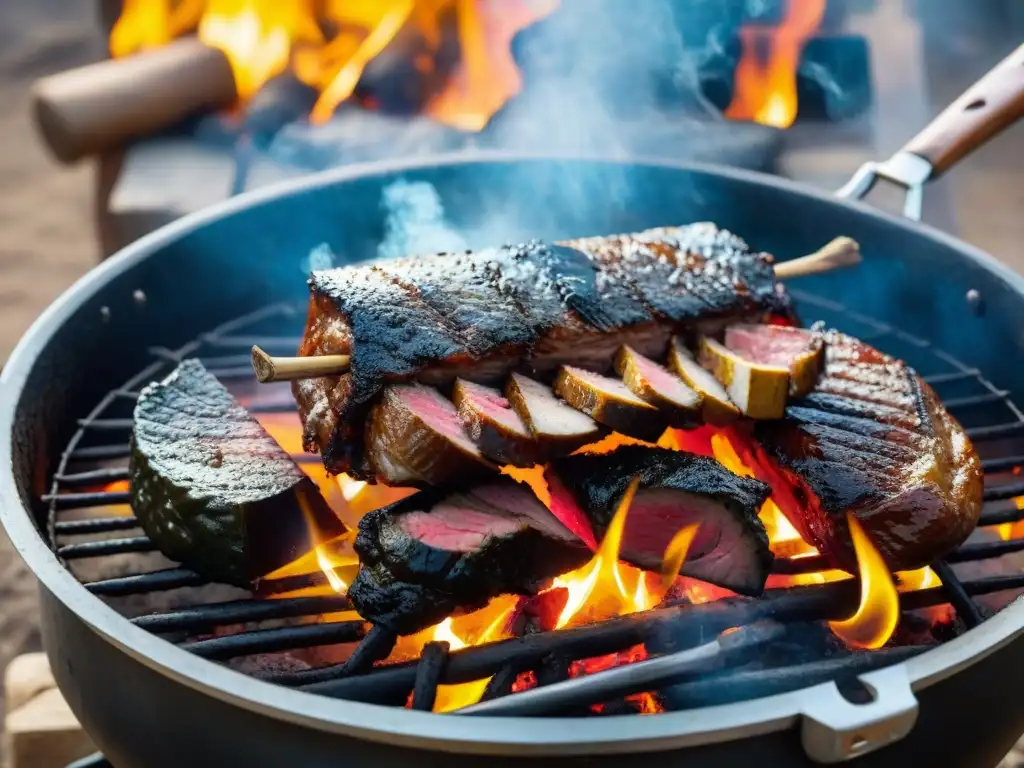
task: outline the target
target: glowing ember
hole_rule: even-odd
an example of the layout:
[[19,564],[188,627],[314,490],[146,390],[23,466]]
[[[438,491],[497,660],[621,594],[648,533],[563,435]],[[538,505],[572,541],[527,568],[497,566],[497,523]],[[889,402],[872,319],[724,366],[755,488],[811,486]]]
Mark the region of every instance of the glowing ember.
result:
[[[1002,540],[1011,540],[1019,538],[1024,538],[1024,520],[1015,522],[1005,523],[995,526],[996,533]],[[1017,510],[1024,510],[1024,496],[1019,496],[1012,499]]]
[[795,121],[798,106],[797,99],[796,77],[804,44],[820,25],[826,6],[826,0],[788,0],[784,17],[777,27],[754,25],[745,26],[739,31],[743,52],[735,73],[733,100],[725,111],[726,116],[738,120],[749,120],[780,128],[787,128]]
[[419,36],[426,50],[412,62],[421,73],[432,73],[442,52],[444,24],[452,25],[458,34],[460,59],[457,66],[426,106],[425,112],[438,121],[464,130],[479,131],[506,101],[521,90],[521,76],[511,54],[511,40],[517,32],[549,14],[557,5],[557,0],[180,0],[127,0],[111,34],[110,51],[115,58],[156,47],[195,30],[203,42],[224,52],[232,67],[239,97],[243,102],[251,98],[270,79],[290,68],[298,79],[321,93],[309,116],[313,124],[328,121],[340,104],[351,98],[368,64],[406,30]]
[[868,535],[854,515],[847,513],[847,519],[857,559],[861,585],[860,603],[854,615],[848,619],[828,623],[833,632],[850,646],[868,649],[879,649],[889,640],[899,621],[899,598],[890,573],[884,561]]

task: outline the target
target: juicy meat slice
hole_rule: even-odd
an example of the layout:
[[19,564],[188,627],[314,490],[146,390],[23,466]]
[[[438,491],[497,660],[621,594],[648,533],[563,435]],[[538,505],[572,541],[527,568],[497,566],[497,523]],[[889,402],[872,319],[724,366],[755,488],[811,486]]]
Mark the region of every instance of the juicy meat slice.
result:
[[486,460],[463,427],[454,405],[432,388],[415,384],[389,386],[371,410],[366,425],[366,457],[373,473],[380,481],[390,485],[412,485],[437,484],[456,479],[466,479],[483,475],[496,470],[495,466]]
[[824,341],[821,333],[808,329],[768,324],[733,324],[725,329],[724,346],[748,361],[764,365],[788,368],[790,375],[790,394],[796,397],[807,395],[816,385],[824,365]]
[[499,463],[524,467],[533,465],[539,462],[541,446],[531,433],[527,425],[507,400],[498,390],[458,379],[453,390],[453,399],[465,429],[484,456]]
[[[579,527],[584,516],[600,541],[611,521],[619,502],[633,478],[639,477],[639,488],[627,513],[620,555],[622,559],[648,569],[659,569],[670,541],[681,528],[696,522],[700,526],[680,573],[705,580],[743,594],[756,595],[762,591],[773,561],[767,535],[757,513],[772,490],[764,483],[735,475],[714,459],[680,451],[627,444],[608,454],[577,454],[554,461],[547,473],[549,486],[554,487],[552,510],[571,529]],[[566,494],[575,502],[578,511],[571,510]],[[560,504],[553,502],[557,492]]]
[[716,426],[723,426],[733,423],[740,415],[739,410],[731,400],[728,393],[712,374],[703,368],[692,355],[681,340],[673,337],[669,349],[669,368],[701,396],[701,414],[705,423]]
[[598,422],[618,432],[645,440],[655,441],[665,428],[667,420],[656,407],[632,393],[620,380],[565,365],[560,371],[554,386],[555,393],[577,410],[588,415]]
[[[774,486],[778,498],[785,491],[780,507],[802,536],[839,567],[855,573],[856,562],[845,513],[855,514],[892,570],[911,570],[929,564],[960,544],[973,530],[980,514],[983,478],[979,460],[962,427],[944,409],[935,393],[910,367],[849,336],[833,331],[825,334],[826,366],[816,391],[788,407],[784,421],[758,423],[753,434],[759,447],[749,447],[758,476]],[[819,389],[832,388],[836,380],[847,382],[842,394],[822,393]],[[886,406],[876,401],[880,387],[891,392]]]
[[592,554],[540,503],[529,489],[509,480],[499,479],[463,492],[447,494],[432,488],[384,509],[372,511],[361,520],[355,547],[362,565],[347,594],[363,618],[384,625],[403,635],[415,632],[459,611],[475,610],[500,593],[532,594],[545,587],[552,578],[582,565]]
[[637,352],[628,346],[622,346],[616,356],[615,370],[621,377],[626,387],[640,398],[658,408],[666,416],[670,426],[678,428],[692,427],[701,423],[700,415],[701,396],[680,378],[667,370],[662,366]]
[[744,416],[754,419],[777,419],[782,417],[787,401],[790,379],[788,368],[754,362],[734,353],[716,340],[703,337],[700,341],[700,362],[724,387],[730,399]]
[[328,471],[365,474],[362,437],[366,413],[388,383],[415,380],[444,387],[459,378],[492,385],[517,368],[544,376],[567,364],[605,373],[621,343],[628,344],[645,356],[660,357],[672,332],[740,320],[792,314],[789,299],[774,278],[770,255],[752,253],[741,239],[708,223],[550,245],[535,243],[455,255],[443,254],[316,272],[310,278],[311,303],[300,355],[349,354],[351,364],[347,374],[295,382],[293,388],[304,425],[304,447],[321,453]]
[[314,533],[332,539],[347,530],[327,504],[312,481],[270,435],[198,360],[186,360],[167,378],[144,388],[135,407],[130,463],[131,506],[145,532],[168,558],[184,563],[210,579],[249,588],[252,582],[309,552],[315,546]]
[[506,395],[510,403],[520,417],[528,426],[532,435],[538,441],[543,456],[563,455],[597,439],[602,433],[601,427],[591,418],[558,399],[547,386],[520,374],[511,374],[506,386]]

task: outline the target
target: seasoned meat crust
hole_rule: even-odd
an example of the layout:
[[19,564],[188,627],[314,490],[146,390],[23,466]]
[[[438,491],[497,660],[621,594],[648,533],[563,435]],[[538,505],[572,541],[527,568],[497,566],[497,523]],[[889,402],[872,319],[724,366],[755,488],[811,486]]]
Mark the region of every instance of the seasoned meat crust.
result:
[[350,369],[345,375],[296,381],[293,388],[304,425],[306,450],[322,453],[327,470],[369,476],[363,457],[363,423],[367,411],[387,382],[415,380],[445,387],[457,378],[493,385],[514,369],[548,380],[562,364],[601,373],[609,370],[620,345],[627,344],[639,353],[660,359],[672,333],[716,326],[734,319],[760,319],[767,314],[789,315],[789,299],[775,279],[770,255],[751,252],[741,239],[708,223],[628,234],[582,239],[551,245],[536,242],[477,252],[441,254],[314,272],[310,280],[311,304],[299,355],[350,354]]

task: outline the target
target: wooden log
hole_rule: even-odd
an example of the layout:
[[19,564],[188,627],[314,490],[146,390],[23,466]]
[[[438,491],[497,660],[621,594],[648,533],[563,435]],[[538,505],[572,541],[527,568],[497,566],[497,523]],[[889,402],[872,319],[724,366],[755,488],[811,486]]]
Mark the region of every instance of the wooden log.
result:
[[185,37],[161,47],[122,58],[106,60],[37,80],[33,90],[33,113],[36,124],[49,149],[62,162],[71,163],[85,156],[112,150],[130,141],[169,127],[193,115],[232,105],[238,98],[230,62],[222,52],[206,45],[194,37]]
[[66,703],[53,678],[48,660],[44,653],[31,653],[14,658],[5,672],[5,711],[4,732],[8,768],[61,768],[73,761],[94,753],[96,749]]

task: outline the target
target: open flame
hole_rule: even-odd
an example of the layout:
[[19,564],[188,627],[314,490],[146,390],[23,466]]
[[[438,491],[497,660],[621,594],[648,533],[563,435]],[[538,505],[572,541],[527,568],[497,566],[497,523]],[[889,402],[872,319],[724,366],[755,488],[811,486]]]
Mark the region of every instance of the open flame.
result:
[[338,106],[352,97],[367,66],[401,34],[417,35],[422,43],[413,65],[422,73],[436,73],[445,41],[445,28],[452,27],[458,36],[460,59],[426,104],[425,113],[443,123],[462,130],[479,131],[496,111],[522,88],[520,74],[510,52],[514,34],[555,10],[558,0],[178,0],[125,0],[122,13],[110,35],[110,52],[116,58],[163,45],[180,36],[194,31],[204,43],[225,52],[234,73],[239,100],[245,103],[272,78],[287,70],[320,94],[309,116],[316,125],[328,121]]
[[827,0],[788,0],[784,16],[779,26],[745,25],[738,32],[742,45],[742,56],[735,72],[733,98],[725,113],[727,117],[740,120],[749,120],[780,128],[789,127],[796,118],[798,106],[797,97],[797,73],[804,44],[818,28],[824,15]]
[[860,573],[861,591],[860,603],[855,613],[848,619],[828,623],[833,632],[850,646],[868,649],[881,648],[891,637],[899,621],[900,612],[898,595],[891,574],[880,554],[855,516],[848,513],[847,520],[856,555]]

